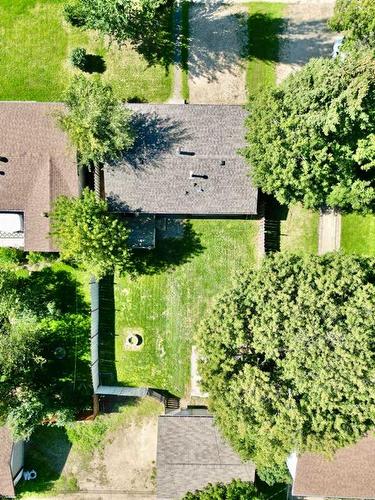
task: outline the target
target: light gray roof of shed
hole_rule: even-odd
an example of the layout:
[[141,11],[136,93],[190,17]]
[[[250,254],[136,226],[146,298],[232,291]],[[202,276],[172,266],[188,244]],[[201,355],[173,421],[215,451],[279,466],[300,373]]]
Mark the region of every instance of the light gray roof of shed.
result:
[[[107,166],[105,170],[105,192],[115,209],[125,212],[142,212],[154,214],[209,215],[255,215],[257,211],[257,200],[258,190],[252,184],[248,173],[250,168],[238,153],[239,149],[245,146],[245,128],[244,124],[247,112],[243,107],[226,105],[177,105],[127,104],[133,114],[132,120],[137,142],[132,150],[125,154],[124,161],[113,166]],[[190,178],[190,172],[203,177]]]
[[157,499],[180,499],[186,492],[201,489],[210,483],[222,482],[226,483],[236,479],[247,481],[254,481],[255,475],[255,467],[251,462],[243,463],[239,457],[223,439],[215,425],[211,416],[185,416],[181,413],[173,416],[167,415],[159,417],[157,459]]

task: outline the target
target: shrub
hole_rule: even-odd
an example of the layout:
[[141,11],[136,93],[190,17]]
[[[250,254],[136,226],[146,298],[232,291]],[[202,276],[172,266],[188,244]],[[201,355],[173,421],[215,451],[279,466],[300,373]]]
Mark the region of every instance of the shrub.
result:
[[15,248],[0,248],[0,264],[15,264],[17,265],[23,263],[24,261],[25,256],[23,251],[19,249]]
[[72,49],[72,51],[70,57],[71,64],[81,70],[84,70],[86,63],[87,58],[87,54],[86,49],[79,47]]
[[201,490],[198,490],[193,493],[191,492],[187,493],[183,498],[183,500],[261,500],[265,498],[259,491],[258,493],[256,486],[252,483],[239,480],[234,480],[230,483],[226,484],[220,483],[214,484],[210,484]]
[[73,26],[76,27],[82,27],[85,25],[86,21],[84,10],[80,4],[76,3],[77,4],[68,4],[64,6],[64,16],[65,20]]

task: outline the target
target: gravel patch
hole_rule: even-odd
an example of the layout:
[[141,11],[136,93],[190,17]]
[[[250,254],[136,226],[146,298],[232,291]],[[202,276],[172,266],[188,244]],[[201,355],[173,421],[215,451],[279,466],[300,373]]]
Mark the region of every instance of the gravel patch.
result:
[[286,22],[286,27],[281,39],[280,61],[276,68],[277,82],[278,84],[290,74],[299,69],[313,57],[329,57],[332,51],[334,41],[336,34],[330,31],[327,26],[327,21],[332,15],[334,6],[334,2],[324,3],[314,1],[314,3],[297,3],[289,4],[285,12]]
[[189,57],[189,79],[190,103],[223,104],[246,104],[246,62],[242,55],[247,43],[247,32],[246,19],[247,7],[243,5],[230,5],[217,2],[209,2],[202,4],[195,4],[190,7],[190,34]]

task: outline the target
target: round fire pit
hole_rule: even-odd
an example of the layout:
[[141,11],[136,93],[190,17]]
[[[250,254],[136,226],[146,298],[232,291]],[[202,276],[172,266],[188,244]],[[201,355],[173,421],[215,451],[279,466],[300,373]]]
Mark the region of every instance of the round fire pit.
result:
[[142,348],[144,341],[143,336],[137,331],[132,331],[127,334],[124,341],[124,345],[127,350],[137,350],[141,348]]

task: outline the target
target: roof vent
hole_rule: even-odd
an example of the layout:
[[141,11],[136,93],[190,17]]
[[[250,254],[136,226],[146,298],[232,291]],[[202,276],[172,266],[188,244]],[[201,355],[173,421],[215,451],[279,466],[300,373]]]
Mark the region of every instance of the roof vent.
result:
[[226,163],[225,160],[221,160],[221,166],[225,166]]
[[196,174],[192,171],[190,171],[190,173],[189,178],[192,179],[197,178],[204,179],[208,179],[208,176],[204,174]]
[[191,151],[183,150],[180,148],[178,148],[177,153],[178,155],[183,156],[195,156],[195,152]]

